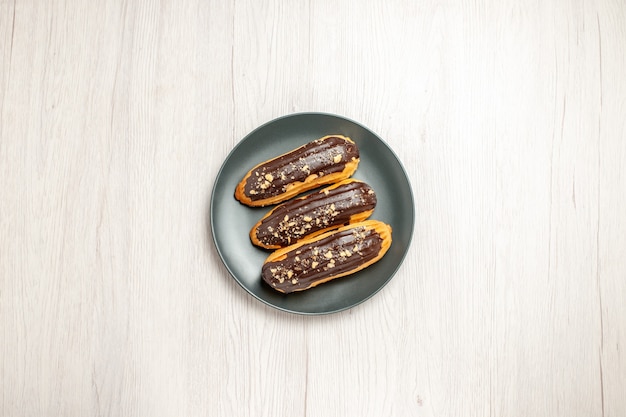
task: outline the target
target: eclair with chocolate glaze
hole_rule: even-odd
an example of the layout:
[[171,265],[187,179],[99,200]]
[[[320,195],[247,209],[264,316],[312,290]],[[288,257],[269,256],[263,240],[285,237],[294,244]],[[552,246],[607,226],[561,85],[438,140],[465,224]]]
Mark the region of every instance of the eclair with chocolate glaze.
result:
[[246,174],[236,188],[234,197],[246,206],[259,207],[280,203],[306,191],[322,185],[334,183],[349,177],[354,173],[358,166],[359,160],[359,151],[356,145],[350,138],[339,135],[330,135],[315,140],[284,154],[257,165]]
[[365,220],[373,213],[377,200],[374,190],[366,183],[353,179],[346,179],[321,190],[283,203],[275,207],[256,223],[250,232],[250,238],[253,244],[268,249],[275,249],[288,246],[304,238],[309,238],[341,226]]
[[388,250],[392,242],[392,231],[390,226],[377,220],[367,220],[345,226],[335,230],[324,233],[313,238],[305,239],[293,245],[277,250],[266,259],[262,267],[262,279],[278,292],[289,293],[306,290],[328,281],[354,273],[363,269],[380,260]]

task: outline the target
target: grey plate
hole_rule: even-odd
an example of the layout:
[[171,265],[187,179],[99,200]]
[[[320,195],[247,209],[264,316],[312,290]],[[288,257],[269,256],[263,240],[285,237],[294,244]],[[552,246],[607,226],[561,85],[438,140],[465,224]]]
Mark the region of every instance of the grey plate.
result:
[[[215,182],[211,198],[211,228],[215,245],[224,264],[236,281],[253,296],[265,303],[283,311],[310,315],[331,313],[345,310],[363,302],[381,290],[392,277],[401,264],[410,245],[414,222],[414,208],[411,188],[406,173],[395,154],[377,135],[358,123],[336,115],[317,113],[301,113],[290,115],[270,121],[248,134],[231,152],[223,164]],[[320,137],[337,133],[349,137],[358,145],[360,152],[360,164],[353,177],[369,183],[377,194],[378,204],[371,218],[383,221],[392,226],[392,244],[386,255],[377,263],[355,274],[334,280],[305,291],[285,295],[272,289],[262,281],[260,273],[263,262],[271,252],[253,246],[248,238],[251,227],[272,207],[260,208],[250,208],[239,203],[234,197],[235,188],[244,175],[255,165]]]

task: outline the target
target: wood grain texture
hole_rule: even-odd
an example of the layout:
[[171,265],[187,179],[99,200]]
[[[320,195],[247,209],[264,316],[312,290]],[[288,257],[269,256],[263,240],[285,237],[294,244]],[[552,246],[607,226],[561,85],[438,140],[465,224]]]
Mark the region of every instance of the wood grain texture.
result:
[[[0,416],[234,415],[239,416],[616,416],[626,416],[626,125],[626,7],[621,1],[533,3],[506,2],[388,1],[107,1],[94,4],[72,0],[42,2],[1,0],[0,17]],[[208,213],[211,188],[223,160],[239,140],[255,127],[276,117],[298,111],[332,112],[357,120],[381,135],[403,161],[412,182],[417,216],[413,244],[398,274],[382,292],[354,309],[323,317],[303,317],[279,312],[255,301],[229,277],[212,244]]]

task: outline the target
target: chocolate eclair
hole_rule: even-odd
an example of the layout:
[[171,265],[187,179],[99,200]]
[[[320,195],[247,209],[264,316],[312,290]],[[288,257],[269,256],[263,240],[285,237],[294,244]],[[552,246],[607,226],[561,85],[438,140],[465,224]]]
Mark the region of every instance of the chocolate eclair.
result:
[[275,207],[256,223],[250,232],[250,237],[253,244],[268,249],[274,249],[288,246],[304,238],[309,238],[341,226],[365,220],[373,213],[377,200],[374,190],[366,183],[353,179],[346,179],[337,183],[305,196],[287,201]]
[[289,293],[306,290],[328,281],[357,272],[371,265],[381,259],[390,247],[392,240],[390,226],[377,220],[367,220],[362,222],[351,224],[332,231],[327,232],[310,239],[305,239],[293,245],[277,250],[266,259],[262,267],[262,279],[274,289],[284,293]]
[[358,166],[359,160],[359,151],[357,146],[350,138],[339,135],[331,135],[317,139],[291,151],[259,164],[252,168],[243,178],[236,188],[235,193],[235,198],[245,205],[256,207],[265,206],[279,203],[289,199],[303,192],[319,186],[336,182],[349,177],[354,173]]

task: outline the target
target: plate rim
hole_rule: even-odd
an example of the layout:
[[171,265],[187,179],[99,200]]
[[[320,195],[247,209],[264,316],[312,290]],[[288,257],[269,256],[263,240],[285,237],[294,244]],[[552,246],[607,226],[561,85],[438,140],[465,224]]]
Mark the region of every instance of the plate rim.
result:
[[[337,114],[326,112],[305,111],[286,114],[272,119],[261,124],[243,136],[227,154],[214,178],[210,199],[209,215],[210,219],[210,231],[213,243],[222,264],[230,275],[245,292],[267,306],[283,312],[306,316],[312,316],[327,315],[342,312],[358,306],[370,299],[384,288],[396,274],[404,262],[413,241],[415,222],[415,203],[413,190],[407,170],[395,151],[381,136],[366,126],[350,118]],[[326,116],[346,121],[355,125],[368,132],[383,144],[395,159],[408,185],[409,196],[411,201],[410,226],[411,230],[404,250],[397,263],[385,281],[374,291],[355,303],[334,309],[316,312],[294,310],[277,305],[262,298],[246,286],[236,275],[226,261],[216,237],[214,224],[215,220],[214,210],[215,194],[223,172],[234,153],[257,132],[267,126],[278,122],[284,119],[304,116]]]

